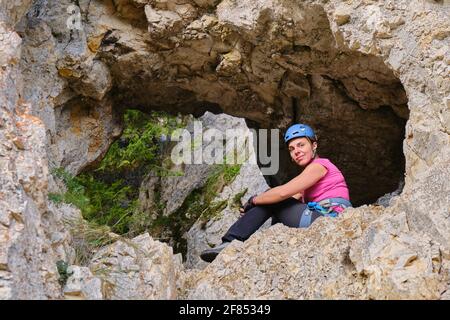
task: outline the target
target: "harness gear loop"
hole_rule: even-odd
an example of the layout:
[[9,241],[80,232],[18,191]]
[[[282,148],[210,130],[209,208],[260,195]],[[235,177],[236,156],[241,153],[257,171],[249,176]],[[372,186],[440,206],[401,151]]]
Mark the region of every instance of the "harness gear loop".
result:
[[307,207],[302,213],[299,225],[299,228],[305,228],[311,226],[312,212],[315,211],[319,213],[324,216],[331,217],[337,217],[339,212],[334,211],[332,207],[339,206],[345,209],[353,205],[347,200],[343,198],[329,198],[316,202],[308,202]]

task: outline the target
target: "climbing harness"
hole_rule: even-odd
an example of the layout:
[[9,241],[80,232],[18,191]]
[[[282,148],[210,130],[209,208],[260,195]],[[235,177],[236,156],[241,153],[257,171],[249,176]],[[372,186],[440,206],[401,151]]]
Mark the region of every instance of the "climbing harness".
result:
[[308,202],[307,206],[303,212],[300,219],[299,228],[305,228],[311,226],[312,213],[315,211],[326,217],[337,217],[339,212],[334,211],[331,207],[339,206],[344,209],[352,206],[352,204],[347,200],[343,198],[329,198],[316,202]]

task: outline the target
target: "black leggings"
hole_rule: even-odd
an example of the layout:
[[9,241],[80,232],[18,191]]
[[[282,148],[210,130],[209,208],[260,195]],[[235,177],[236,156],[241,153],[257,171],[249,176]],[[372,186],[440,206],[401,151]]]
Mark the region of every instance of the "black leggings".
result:
[[[235,239],[242,241],[247,239],[257,230],[263,225],[266,220],[272,217],[272,224],[281,223],[287,226],[298,228],[299,226],[301,216],[307,205],[293,198],[290,198],[274,204],[264,205],[259,205],[251,209],[232,225],[227,232],[222,238],[222,242],[230,242]],[[321,215],[320,213],[312,212],[311,223]]]

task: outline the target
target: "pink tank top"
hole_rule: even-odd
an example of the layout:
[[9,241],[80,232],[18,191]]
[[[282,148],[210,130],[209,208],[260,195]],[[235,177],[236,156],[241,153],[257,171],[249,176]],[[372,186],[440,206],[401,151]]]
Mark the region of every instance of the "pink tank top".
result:
[[[310,163],[318,163],[325,167],[327,171],[326,175],[319,180],[316,184],[305,190],[303,196],[305,203],[312,201],[317,202],[329,198],[334,198],[338,197],[343,198],[350,201],[349,195],[349,191],[345,180],[340,170],[329,160],[325,158],[316,158]],[[342,210],[336,210],[340,212]]]

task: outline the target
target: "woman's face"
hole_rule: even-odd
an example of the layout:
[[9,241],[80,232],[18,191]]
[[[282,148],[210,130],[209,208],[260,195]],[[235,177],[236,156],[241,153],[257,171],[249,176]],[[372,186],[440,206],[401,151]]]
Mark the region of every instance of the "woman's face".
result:
[[317,142],[311,143],[306,137],[300,137],[302,138],[297,138],[290,141],[288,145],[288,149],[291,157],[294,162],[303,167],[307,165],[313,158],[314,151],[317,147]]

